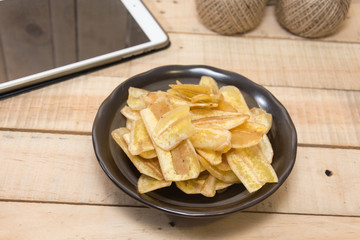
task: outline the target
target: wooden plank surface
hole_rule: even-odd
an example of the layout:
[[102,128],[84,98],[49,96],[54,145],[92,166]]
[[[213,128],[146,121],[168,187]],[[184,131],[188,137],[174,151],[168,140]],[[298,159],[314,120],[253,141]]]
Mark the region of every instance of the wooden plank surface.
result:
[[73,79],[44,88],[12,98],[7,99],[0,102],[0,127],[35,129],[45,131],[68,131],[80,133],[87,132],[85,133],[90,134],[93,121],[96,113],[101,103],[111,92],[114,88],[124,80],[124,78],[102,77],[90,77],[83,76]]
[[[199,19],[196,10],[195,1],[160,1],[144,0],[144,2],[162,25],[168,32],[204,34],[218,34],[206,28]],[[275,17],[275,6],[271,5],[266,7],[261,23],[257,28],[247,33],[239,36],[254,38],[276,38],[300,40],[304,40],[304,38],[299,37],[288,32],[280,26]],[[354,43],[360,43],[360,31],[359,27],[360,23],[360,17],[359,13],[360,9],[360,0],[353,0],[351,4],[347,17],[340,29],[336,34],[324,38],[316,39],[315,41],[345,42]]]
[[275,86],[286,86],[332,89],[360,90],[360,67],[360,44],[334,43],[328,42],[280,40],[276,39],[253,39],[233,37],[226,37],[215,35],[170,34],[171,47],[165,50],[139,58],[92,73],[92,75],[103,76],[128,77],[151,69],[155,67],[172,64],[203,64],[237,72],[260,84]]
[[[18,129],[77,133],[90,134],[94,118],[101,103],[124,78],[114,77],[81,76],[73,79],[12,98],[7,99],[0,102],[0,129]],[[297,129],[299,143],[303,144],[328,145],[352,147],[360,147],[360,92],[356,91],[323,90],[317,89],[282,87],[269,87],[268,88],[284,105],[291,115]]]
[[6,1],[2,2],[3,5],[0,9],[0,30],[2,34],[2,43],[6,64],[8,76],[9,79],[16,79],[31,74],[50,69],[53,65],[52,38],[49,9],[49,5],[47,1],[37,0],[32,1],[30,4],[22,0],[14,0],[12,1]]
[[227,217],[210,220],[195,220],[170,217],[148,208],[132,208],[50,204],[23,203],[1,202],[0,207],[1,216],[0,221],[0,239],[7,239],[139,239],[152,239],[156,240],[169,239],[191,239],[284,239],[288,240],[303,239],[358,239],[360,235],[360,219],[351,217],[308,216],[304,215],[254,213],[238,213]]
[[[102,170],[95,157],[90,136],[23,132],[0,132],[0,151],[2,155],[0,162],[0,199],[7,200],[35,201],[46,202],[64,202],[80,204],[124,205],[140,205],[118,189],[108,178]],[[289,178],[281,188],[267,200],[249,209],[251,211],[293,213],[320,214],[360,216],[360,207],[358,203],[360,196],[360,184],[358,180],[358,171],[360,150],[348,149],[335,149],[312,147],[299,147],[295,166]],[[326,169],[331,172],[331,177],[325,174]]]

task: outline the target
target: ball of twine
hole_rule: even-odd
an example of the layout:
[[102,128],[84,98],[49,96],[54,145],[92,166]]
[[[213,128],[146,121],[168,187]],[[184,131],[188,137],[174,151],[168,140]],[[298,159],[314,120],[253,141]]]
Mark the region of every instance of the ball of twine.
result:
[[205,26],[210,29],[221,34],[230,35],[246,32],[255,28],[261,21],[266,4],[267,0],[196,0],[196,8],[200,19]]
[[324,37],[336,32],[341,24],[345,20],[350,4],[351,0],[278,0],[276,6],[275,12],[278,22],[286,29],[292,33],[300,36],[312,38]]

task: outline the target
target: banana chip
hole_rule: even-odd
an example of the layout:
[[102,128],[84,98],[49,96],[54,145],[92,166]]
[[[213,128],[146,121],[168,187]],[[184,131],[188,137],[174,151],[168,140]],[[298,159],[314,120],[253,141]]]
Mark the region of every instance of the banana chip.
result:
[[126,126],[125,126],[129,131],[131,129],[133,121],[129,119],[126,119]]
[[250,110],[249,109],[242,94],[239,89],[234,86],[223,86],[225,87],[220,88],[220,92],[224,98],[224,100],[228,103],[238,112],[251,116]]
[[231,171],[231,169],[228,163],[226,158],[226,154],[222,154],[222,159],[221,164],[220,162],[217,166],[216,164],[216,168],[217,168],[222,171]]
[[210,108],[198,108],[194,109],[191,109],[190,113],[191,117],[192,122],[193,121],[205,118],[217,117],[224,116],[243,116],[243,114],[236,112],[228,112],[219,110],[215,110]]
[[215,80],[208,76],[202,76],[198,85],[182,83],[177,80],[175,84],[170,84],[168,91],[156,91],[152,92],[134,87],[129,87],[129,95],[126,106],[120,111],[126,119],[126,126],[113,131],[112,136],[138,170],[142,174],[138,180],[138,190],[140,194],[170,186],[174,181],[177,188],[187,194],[200,194],[206,197],[212,197],[234,184],[242,183],[250,193],[261,188],[264,184],[278,181],[276,174],[271,165],[274,153],[267,135],[272,125],[272,115],[259,108],[254,108],[250,110],[240,90],[234,86],[224,86],[220,88]]
[[150,151],[145,151],[139,154],[140,157],[147,159],[151,159],[157,157],[156,151],[154,150],[148,150]]
[[272,115],[259,108],[252,108],[250,111],[253,117],[255,122],[264,126],[265,126],[265,133],[268,133],[272,125]]
[[205,196],[207,197],[211,197],[215,196],[216,192],[216,179],[213,175],[209,174],[207,178],[201,187],[200,193]]
[[190,107],[185,105],[184,106],[180,106],[166,113],[160,118],[155,127],[153,131],[153,139],[156,144],[160,147],[165,150],[170,150],[176,147],[179,143],[195,134],[196,131],[194,126],[191,123],[190,114],[189,116]]
[[129,120],[133,120],[134,121],[140,119],[141,117],[139,112],[135,110],[132,110],[130,107],[126,106],[123,108],[122,108],[120,112]]
[[196,150],[199,154],[201,156],[207,160],[211,165],[217,165],[221,163],[222,161],[222,153],[210,150],[200,149],[196,149]]
[[168,85],[174,90],[190,98],[200,94],[204,94],[208,95],[212,92],[211,91],[210,87],[201,85],[191,84],[179,84],[181,85],[173,84]]
[[219,90],[217,82],[211,77],[207,76],[202,76],[200,80],[199,85],[204,86],[206,86],[210,88],[211,94],[215,95],[219,93]]
[[249,116],[244,114],[241,114],[237,115],[225,115],[219,116],[207,117],[191,121],[196,126],[210,127],[215,128],[224,129],[228,130],[236,127],[242,124],[248,119],[249,119]]
[[231,139],[231,144],[233,148],[241,148],[250,147],[258,144],[267,131],[267,128],[263,125],[258,123],[252,122],[247,121],[247,122],[241,125],[240,125],[233,129],[231,129],[232,138]]
[[131,154],[128,150],[127,144],[126,143],[123,138],[123,134],[129,133],[129,130],[125,128],[120,128],[112,131],[112,134],[111,132],[113,138],[116,142],[122,149],[128,157],[130,160],[138,170],[141,173],[156,179],[158,180],[162,180],[164,179],[159,163],[157,159],[144,159],[138,156],[134,155]]
[[142,153],[147,151],[154,150],[154,147],[149,136],[142,119],[138,119],[133,122],[132,127],[130,131],[130,141],[128,145],[128,149],[132,155],[138,155]]
[[145,108],[146,107],[145,103],[142,98],[142,95],[144,95],[148,94],[148,91],[146,90],[141,89],[132,87],[130,87],[128,91],[129,94],[127,102],[128,106],[133,110],[140,110]]
[[234,149],[226,153],[228,162],[231,168],[236,175],[244,185],[250,193],[256,191],[262,187],[266,183],[271,183],[278,182],[278,179],[274,170],[270,164],[266,160],[260,149],[256,147],[251,147],[249,148]]
[[212,197],[216,194],[215,193],[214,191],[223,190],[232,185],[232,183],[226,183],[220,180],[213,177],[209,178],[212,175],[207,172],[202,172],[204,173],[200,174],[198,178],[184,181],[180,181],[176,182],[176,186],[182,191],[187,194],[201,194],[207,197]]
[[138,180],[138,190],[140,194],[146,193],[154,190],[170,186],[172,182],[171,181],[159,180],[153,178],[146,175],[142,174]]
[[262,152],[267,162],[270,164],[272,163],[273,155],[273,150],[270,142],[267,136],[268,135],[264,135],[262,139],[260,141],[258,145],[258,146]]
[[212,175],[218,179],[224,182],[229,183],[238,183],[239,181],[239,179],[234,173],[231,169],[228,171],[223,171],[216,167],[217,166],[212,166],[208,161],[203,158],[204,157],[199,156],[199,160],[202,166]]
[[237,114],[237,110],[233,107],[232,106],[231,104],[222,99],[220,100],[219,100],[217,104],[219,105],[216,108],[216,110],[218,110],[229,113],[232,112],[236,112]]
[[182,191],[187,194],[199,194],[201,193],[201,189],[205,181],[209,175],[209,173],[208,172],[204,172],[200,174],[198,178],[184,181],[179,181],[175,182],[177,187]]
[[195,148],[204,149],[222,152],[227,151],[231,146],[231,135],[230,131],[224,129],[220,129],[205,127],[196,127],[196,132],[197,133],[190,137],[190,139]]

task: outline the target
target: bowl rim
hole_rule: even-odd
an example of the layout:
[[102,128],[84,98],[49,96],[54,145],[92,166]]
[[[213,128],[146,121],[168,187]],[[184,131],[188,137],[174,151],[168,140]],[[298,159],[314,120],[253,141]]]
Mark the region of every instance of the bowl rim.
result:
[[[276,98],[270,91],[260,85],[237,73],[205,65],[166,65],[151,69],[145,72],[133,76],[120,83],[104,100],[100,106],[94,120],[92,130],[92,140],[94,149],[98,162],[103,170],[113,183],[132,198],[150,207],[160,210],[169,214],[184,217],[214,217],[221,216],[243,210],[252,206],[262,201],[271,195],[283,184],[290,174],[295,164],[297,152],[297,134],[295,126],[287,110]],[[156,74],[163,74],[170,71],[189,72],[198,71],[200,70],[206,72],[210,71],[210,72],[227,76],[241,77],[241,81],[245,81],[254,87],[256,92],[258,92],[267,99],[281,109],[287,122],[291,129],[291,161],[284,171],[279,180],[270,190],[252,200],[241,205],[230,208],[231,209],[210,210],[206,212],[200,211],[199,212],[188,210],[189,211],[179,210],[172,207],[166,207],[147,200],[141,197],[120,183],[112,174],[104,162],[100,153],[101,146],[99,144],[96,139],[99,134],[97,126],[98,126],[104,111],[111,105],[118,92],[123,88],[125,84],[136,79],[145,77]]]

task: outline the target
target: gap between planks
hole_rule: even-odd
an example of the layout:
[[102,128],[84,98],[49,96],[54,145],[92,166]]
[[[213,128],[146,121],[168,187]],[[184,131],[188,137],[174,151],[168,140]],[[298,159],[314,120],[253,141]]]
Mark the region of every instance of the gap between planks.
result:
[[220,35],[215,33],[199,32],[174,31],[170,30],[166,32],[169,34],[193,35],[206,36],[220,36],[234,38],[255,39],[264,39],[279,40],[305,42],[309,42],[328,43],[332,43],[358,45],[360,44],[360,42],[356,41],[352,41],[334,40],[328,41],[330,40],[324,40],[320,38],[310,39],[312,38],[291,38],[276,36],[269,37],[267,36],[244,35],[230,35],[232,36],[226,35]]
[[[131,208],[148,209],[152,209],[151,207],[144,205],[131,205],[109,204],[90,203],[78,202],[65,202],[47,201],[25,200],[0,199],[0,202],[11,203],[22,203],[45,204],[55,204],[64,205],[87,206],[102,207],[125,208]],[[237,212],[241,212],[255,214],[271,214],[288,215],[311,216],[337,217],[341,217],[339,218],[345,217],[360,218],[360,216],[354,215],[349,215],[321,214],[307,213],[285,212],[263,211],[258,211],[248,210],[245,209]],[[160,210],[156,209],[154,209],[157,211],[165,214],[167,213]],[[232,213],[228,214],[226,215],[232,215],[230,214]]]

